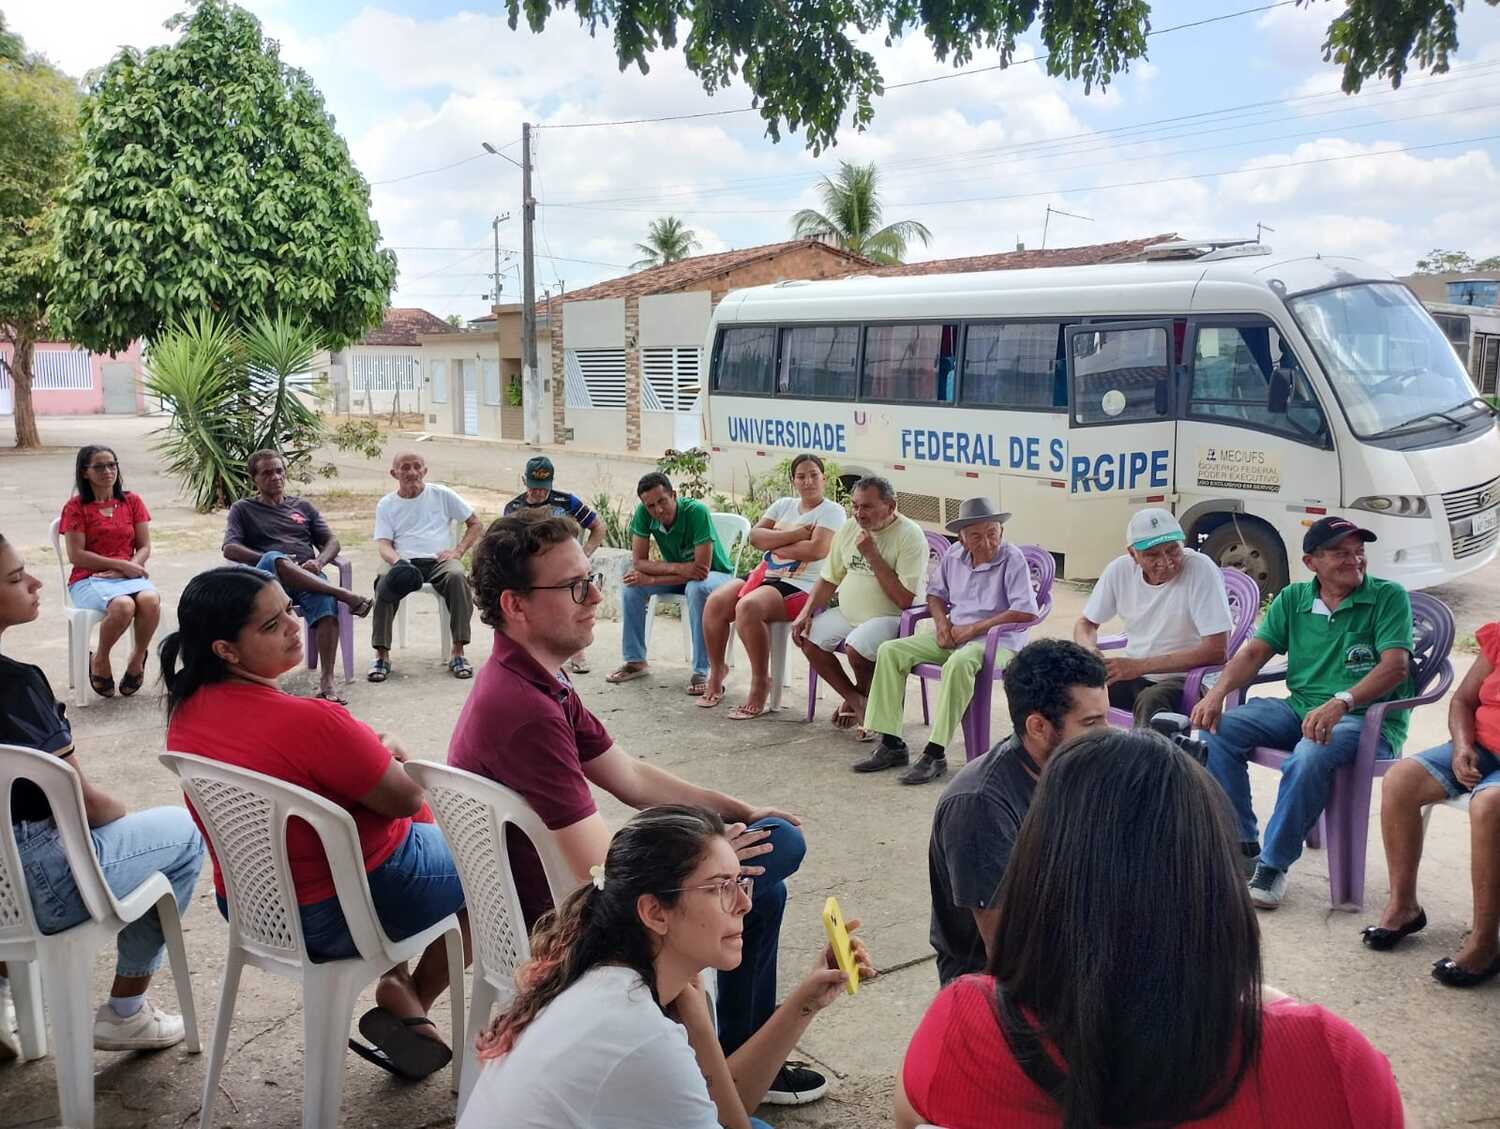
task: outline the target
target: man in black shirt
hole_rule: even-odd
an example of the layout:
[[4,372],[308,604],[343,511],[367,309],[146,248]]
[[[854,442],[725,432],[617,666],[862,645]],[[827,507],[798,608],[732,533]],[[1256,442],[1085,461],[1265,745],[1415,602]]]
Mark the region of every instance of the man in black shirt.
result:
[[932,901],[930,941],[936,952],[940,982],[945,985],[960,975],[984,971],[1000,910],[997,899],[1009,855],[1034,794],[1038,776],[1055,750],[1067,741],[1107,722],[1106,666],[1095,654],[1069,641],[1046,639],[1030,643],[1005,667],[1003,681],[1014,733],[961,770],[946,788],[936,808],[929,848],[929,873]]
[[315,507],[303,498],[285,496],[285,460],[276,451],[260,450],[248,457],[247,468],[258,493],[234,503],[228,512],[222,553],[229,562],[260,568],[275,575],[308,624],[313,626],[320,667],[319,698],[348,704],[335,687],[335,662],[338,637],[337,603],[345,603],[356,617],[368,615],[374,604],[371,599],[326,581],[322,571],[338,555],[341,545]]

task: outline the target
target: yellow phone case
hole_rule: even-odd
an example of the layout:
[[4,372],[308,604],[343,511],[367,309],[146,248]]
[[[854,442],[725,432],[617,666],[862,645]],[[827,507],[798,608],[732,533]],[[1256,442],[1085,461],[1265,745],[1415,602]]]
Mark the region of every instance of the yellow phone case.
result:
[[845,972],[848,980],[847,993],[851,995],[857,993],[859,981],[858,969],[854,958],[848,932],[836,897],[830,896],[826,900],[823,912],[823,918],[825,929],[839,968]]

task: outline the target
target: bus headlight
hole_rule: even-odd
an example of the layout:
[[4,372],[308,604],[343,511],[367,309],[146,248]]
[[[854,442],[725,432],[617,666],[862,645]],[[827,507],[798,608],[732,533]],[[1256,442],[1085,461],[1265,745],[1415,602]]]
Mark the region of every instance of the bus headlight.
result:
[[1429,516],[1429,507],[1425,497],[1418,495],[1373,495],[1362,497],[1351,503],[1351,508],[1361,509],[1389,516],[1423,518]]

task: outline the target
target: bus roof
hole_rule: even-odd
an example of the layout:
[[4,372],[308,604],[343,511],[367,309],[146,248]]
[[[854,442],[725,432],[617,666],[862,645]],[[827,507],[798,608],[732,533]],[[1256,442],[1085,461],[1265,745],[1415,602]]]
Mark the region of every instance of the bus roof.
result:
[[856,276],[824,281],[792,280],[733,291],[721,302],[715,316],[718,322],[804,321],[818,319],[877,319],[885,317],[992,317],[999,299],[1006,313],[1020,316],[1070,313],[1109,314],[1200,309],[1221,310],[1262,306],[1274,288],[1287,295],[1358,281],[1393,281],[1392,274],[1361,260],[1341,256],[1273,255],[1212,261],[1176,260],[895,277]]

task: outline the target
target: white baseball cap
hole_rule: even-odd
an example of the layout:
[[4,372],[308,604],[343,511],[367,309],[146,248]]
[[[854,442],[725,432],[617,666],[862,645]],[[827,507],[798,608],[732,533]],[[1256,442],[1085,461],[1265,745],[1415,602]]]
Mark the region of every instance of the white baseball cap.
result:
[[1146,550],[1169,541],[1185,541],[1184,531],[1174,515],[1164,508],[1148,508],[1135,513],[1127,525],[1127,543],[1129,547],[1138,551]]

